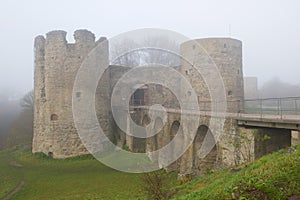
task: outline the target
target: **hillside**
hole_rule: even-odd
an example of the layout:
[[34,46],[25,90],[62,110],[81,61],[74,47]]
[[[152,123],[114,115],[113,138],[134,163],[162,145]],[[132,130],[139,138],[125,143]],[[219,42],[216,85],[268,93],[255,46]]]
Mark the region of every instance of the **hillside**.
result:
[[46,157],[42,154],[33,155],[29,150],[24,151],[22,146],[17,147],[6,151],[0,152],[0,199],[12,191],[24,180],[24,186],[10,199],[17,200],[21,200],[28,199],[32,200],[39,199],[64,199],[77,200],[102,199],[131,199],[142,198],[143,194],[140,190],[140,174],[130,174],[117,171],[105,166],[89,155],[80,157],[62,160],[56,160]]
[[[17,188],[16,193],[10,198],[14,200],[22,199],[84,199],[88,200],[97,199],[121,199],[146,199],[142,189],[141,174],[130,174],[116,171],[105,166],[100,163],[91,156],[85,156],[62,160],[56,160],[45,157],[43,154],[31,154],[29,150],[24,150],[24,144],[11,149],[0,152],[0,200]],[[293,200],[300,199],[300,146],[282,150],[278,152],[265,156],[251,164],[241,166],[234,169],[226,169],[222,171],[212,173],[204,177],[198,178],[179,186],[174,187],[176,194],[173,198],[174,200],[213,199],[249,199],[286,199]],[[176,180],[176,175],[172,174],[169,179],[175,186],[180,182]]]
[[269,155],[265,156],[251,164],[241,166],[235,169],[228,169],[218,172],[212,173],[204,177],[193,180],[177,188],[178,192],[174,200],[189,200],[234,199],[256,199],[261,200],[267,199],[274,200],[272,199],[283,200],[288,199],[293,200],[300,199],[300,146],[299,146],[288,149],[284,149]]

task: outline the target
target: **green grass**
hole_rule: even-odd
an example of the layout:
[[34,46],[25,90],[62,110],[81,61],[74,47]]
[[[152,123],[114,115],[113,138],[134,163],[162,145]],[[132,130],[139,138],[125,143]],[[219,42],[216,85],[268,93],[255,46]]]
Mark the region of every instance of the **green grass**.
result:
[[[0,152],[0,199],[18,185],[21,180],[25,180],[25,185],[19,192],[14,195],[12,199],[28,199],[32,200],[37,199],[129,199],[144,198],[143,194],[140,190],[141,179],[139,174],[130,174],[117,171],[105,166],[96,160],[91,155],[62,160],[57,160],[48,158],[42,154],[38,154],[34,155],[29,152],[22,152],[15,148],[4,152]],[[22,167],[9,166],[12,160],[22,165]]]
[[13,167],[12,168],[9,164],[13,161],[11,157],[12,150],[5,150],[7,151],[3,151],[0,155],[0,199],[6,194],[12,190],[12,188],[16,187],[18,184],[22,179],[22,173],[17,168]]
[[300,147],[299,145],[294,153],[287,153],[286,149],[280,151],[263,157],[252,164],[240,166],[240,171],[236,172],[231,172],[230,168],[219,172],[216,172],[201,178],[195,179],[177,188],[178,192],[174,199],[179,200],[186,200],[197,199],[201,200],[210,199],[232,199],[232,194],[233,192],[238,199],[280,199],[284,200],[293,195],[300,195]]
[[[80,157],[61,160],[51,159],[42,154],[32,154],[28,151],[23,151],[21,146],[0,152],[0,199],[15,188],[22,180],[26,181],[24,187],[12,197],[13,200],[24,199],[87,199],[122,199],[145,199],[145,196],[141,189],[142,187],[141,174],[130,174],[117,171],[105,166],[89,155]],[[291,196],[296,195],[300,195],[300,147],[299,145],[294,153],[287,153],[287,149],[265,156],[251,164],[240,166],[238,172],[233,172],[229,169],[225,169],[191,181],[178,187],[178,183],[175,173],[168,177],[177,192],[174,199],[178,200],[205,199],[232,199],[232,192],[240,199],[286,199]],[[11,166],[11,162],[19,163],[23,167]]]

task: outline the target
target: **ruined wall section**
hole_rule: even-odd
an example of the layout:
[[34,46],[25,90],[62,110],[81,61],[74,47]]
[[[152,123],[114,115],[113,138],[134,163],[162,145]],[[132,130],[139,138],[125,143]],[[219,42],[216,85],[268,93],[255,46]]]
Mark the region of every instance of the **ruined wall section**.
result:
[[[153,105],[158,104],[164,106],[162,107],[169,108],[178,109],[180,108],[178,99],[176,97],[172,91],[168,88],[164,86],[157,84],[152,84],[148,87],[149,93],[148,97],[149,95],[148,103],[149,105]],[[173,88],[175,87],[179,87],[174,84]],[[179,79],[177,83],[180,81]]]
[[35,152],[39,151],[42,142],[44,142],[40,133],[39,135],[38,132],[44,132],[44,128],[43,126],[45,123],[44,119],[45,121],[44,105],[46,100],[45,95],[45,38],[42,36],[38,36],[35,38],[34,47],[34,52],[35,56],[34,65],[35,65],[34,72],[34,106],[34,133],[32,150]]
[[[96,94],[96,105],[95,105],[97,117],[101,127],[107,136],[113,143],[117,144],[118,142],[123,143],[118,146],[123,146],[125,140],[125,133],[119,129],[114,120],[112,115],[111,108],[111,96],[115,85],[122,75],[126,73],[131,67],[117,66],[109,66],[105,71],[99,81]],[[124,122],[126,127],[126,119],[120,119],[120,122]]]
[[36,37],[35,54],[35,110],[34,127],[33,152],[42,152],[57,158],[61,158],[79,155],[88,153],[81,142],[74,125],[72,109],[72,94],[75,77],[80,66],[87,55],[95,46],[95,35],[86,30],[78,30],[74,32],[75,44],[67,43],[65,31],[53,31],[46,34],[46,39],[41,36]]

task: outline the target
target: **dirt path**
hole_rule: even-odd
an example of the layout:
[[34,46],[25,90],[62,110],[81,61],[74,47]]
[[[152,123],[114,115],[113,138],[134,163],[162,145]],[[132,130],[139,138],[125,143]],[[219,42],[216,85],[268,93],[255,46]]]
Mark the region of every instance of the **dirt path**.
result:
[[8,194],[5,196],[4,197],[2,200],[8,200],[16,193],[24,186],[25,182],[24,180],[21,180],[19,184]]

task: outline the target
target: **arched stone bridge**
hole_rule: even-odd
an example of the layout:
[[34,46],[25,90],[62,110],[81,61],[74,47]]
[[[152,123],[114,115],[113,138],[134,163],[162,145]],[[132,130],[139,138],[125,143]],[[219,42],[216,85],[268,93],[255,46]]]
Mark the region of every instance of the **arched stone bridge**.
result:
[[[149,114],[149,106],[143,105],[130,105],[130,111],[131,117],[136,124],[146,127],[153,120],[152,126],[147,128],[159,133],[147,139],[133,137],[127,135],[124,139],[129,148],[136,152],[153,151],[161,148],[166,145],[178,134],[182,139],[182,144],[175,144],[174,148],[181,148],[184,142],[188,140],[187,136],[193,125],[187,123],[186,126],[180,126],[182,116],[199,116],[198,128],[191,144],[180,158],[170,166],[162,166],[170,171],[177,170],[181,174],[187,174],[202,175],[211,170],[225,166],[237,164],[254,159],[271,152],[291,145],[291,130],[300,131],[300,112],[298,103],[300,108],[300,98],[281,98],[279,99],[267,99],[245,100],[242,105],[244,105],[240,112],[235,113],[214,111],[216,112],[212,112],[204,107],[204,104],[208,105],[212,102],[199,102],[200,111],[190,110],[183,110],[171,108],[165,108],[164,110],[151,108],[152,116],[152,120]],[[167,113],[166,119],[162,119],[161,111]],[[225,103],[239,105],[237,102],[231,101]],[[128,124],[127,131],[131,131]]]

